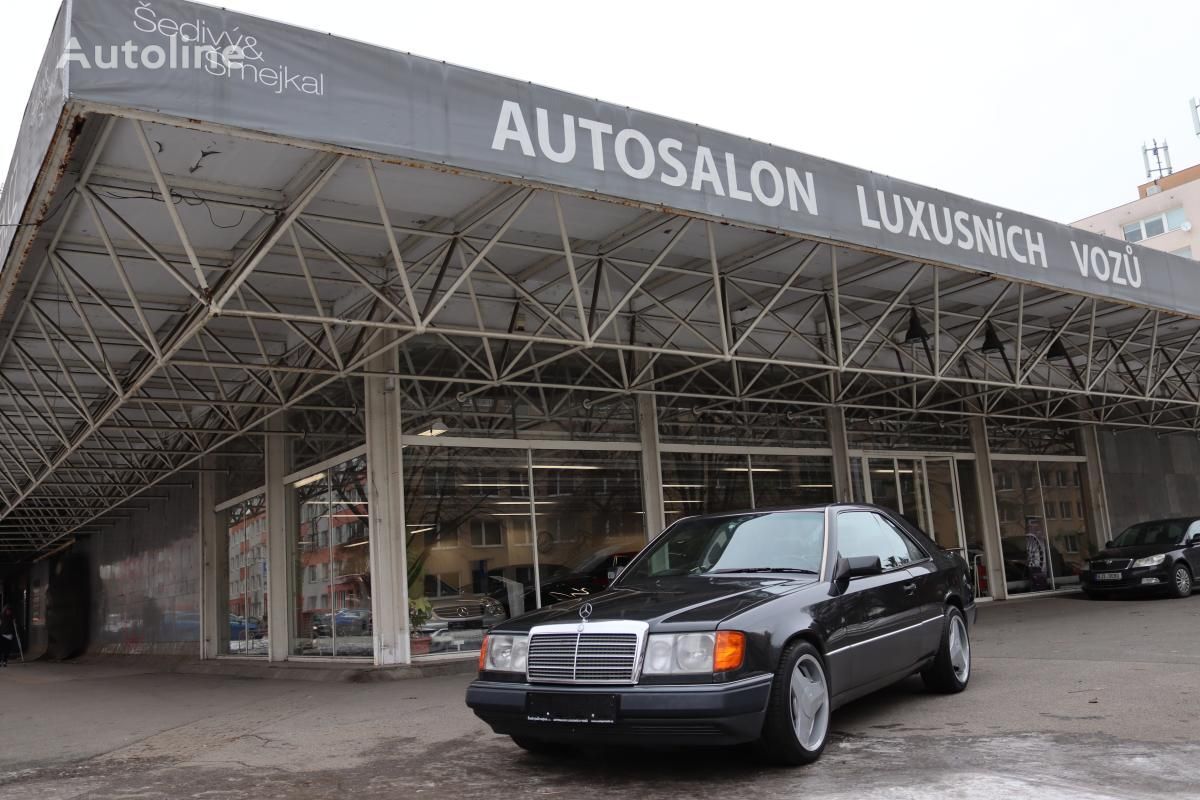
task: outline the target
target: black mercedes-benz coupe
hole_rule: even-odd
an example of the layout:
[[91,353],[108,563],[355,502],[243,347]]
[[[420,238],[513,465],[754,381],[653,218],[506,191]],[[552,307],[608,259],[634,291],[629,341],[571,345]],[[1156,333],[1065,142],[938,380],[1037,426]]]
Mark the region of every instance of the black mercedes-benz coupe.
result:
[[1130,526],[1112,541],[1095,557],[1090,560],[1081,574],[1081,587],[1088,597],[1101,598],[1118,593],[1154,591],[1181,598],[1189,596],[1193,590],[1195,576],[1200,569],[1200,517],[1182,517],[1143,522]]
[[832,712],[842,704],[918,672],[934,692],[961,692],[972,670],[968,626],[974,622],[975,604],[965,563],[888,510],[871,506],[839,505],[747,511],[678,520],[646,547],[605,591],[560,603],[501,623],[488,633],[480,657],[480,673],[467,692],[467,705],[495,730],[530,751],[552,751],[566,745],[589,743],[676,745],[756,743],[764,755],[778,763],[801,764],[816,761],[825,746]]

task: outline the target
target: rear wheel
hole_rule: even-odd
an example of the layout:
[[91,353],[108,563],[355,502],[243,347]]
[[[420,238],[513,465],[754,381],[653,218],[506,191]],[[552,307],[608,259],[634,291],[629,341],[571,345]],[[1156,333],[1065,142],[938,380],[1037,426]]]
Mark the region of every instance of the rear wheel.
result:
[[971,652],[965,617],[957,607],[947,605],[941,645],[932,665],[921,672],[921,676],[925,684],[930,690],[941,693],[957,693],[965,689],[970,677],[971,665]]
[[788,646],[783,655],[772,685],[770,700],[759,748],[762,754],[771,762],[791,766],[807,764],[817,760],[826,746],[831,710],[829,684],[822,658],[816,648],[803,640]]
[[1173,597],[1180,598],[1184,598],[1191,595],[1193,588],[1193,577],[1187,566],[1182,563],[1178,563],[1175,567],[1172,573],[1172,578],[1170,588],[1170,592]]

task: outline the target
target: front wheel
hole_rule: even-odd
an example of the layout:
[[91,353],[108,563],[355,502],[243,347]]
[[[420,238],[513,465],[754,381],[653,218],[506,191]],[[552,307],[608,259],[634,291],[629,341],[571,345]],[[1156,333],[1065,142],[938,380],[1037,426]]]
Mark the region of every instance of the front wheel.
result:
[[826,744],[831,712],[829,684],[822,658],[816,648],[803,640],[790,645],[784,653],[772,684],[770,699],[759,748],[766,759],[779,764],[793,766],[811,763],[819,758]]
[[921,676],[927,688],[934,692],[950,694],[960,692],[965,689],[970,678],[971,664],[971,650],[966,621],[962,611],[952,605],[946,608],[944,627],[939,650],[932,665],[921,672]]
[[1193,589],[1193,578],[1191,573],[1187,566],[1181,563],[1176,565],[1173,571],[1170,589],[1172,597],[1181,598],[1189,597]]

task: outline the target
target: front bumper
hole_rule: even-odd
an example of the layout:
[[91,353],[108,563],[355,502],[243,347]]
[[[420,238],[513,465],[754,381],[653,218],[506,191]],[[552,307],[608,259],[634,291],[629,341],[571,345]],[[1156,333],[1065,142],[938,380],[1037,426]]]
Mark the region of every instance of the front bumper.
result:
[[1128,568],[1120,571],[1121,578],[1100,580],[1096,576],[1106,572],[1085,570],[1080,573],[1081,586],[1086,590],[1096,592],[1108,592],[1157,591],[1166,590],[1171,588],[1173,564],[1166,562],[1152,567]]
[[[468,687],[466,701],[468,706],[497,733],[566,742],[633,743],[645,746],[669,746],[702,744],[723,745],[744,743],[760,738],[773,676],[765,674],[725,684],[617,686],[564,686],[477,680]],[[529,693],[542,695],[615,696],[616,711],[614,720],[601,722],[551,721],[529,715]]]

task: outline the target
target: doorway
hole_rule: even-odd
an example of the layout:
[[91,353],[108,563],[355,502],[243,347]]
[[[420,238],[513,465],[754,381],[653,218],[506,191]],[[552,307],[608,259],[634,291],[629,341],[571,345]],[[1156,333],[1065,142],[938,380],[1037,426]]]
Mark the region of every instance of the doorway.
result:
[[852,458],[853,472],[863,474],[862,488],[865,501],[894,510],[924,531],[944,549],[958,552],[968,565],[977,596],[988,596],[988,572],[985,564],[976,495],[974,462],[942,454],[920,454],[899,456],[879,453],[866,453],[861,458]]

